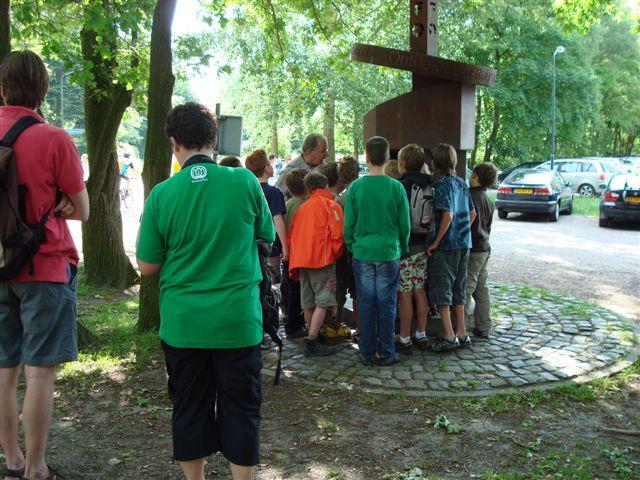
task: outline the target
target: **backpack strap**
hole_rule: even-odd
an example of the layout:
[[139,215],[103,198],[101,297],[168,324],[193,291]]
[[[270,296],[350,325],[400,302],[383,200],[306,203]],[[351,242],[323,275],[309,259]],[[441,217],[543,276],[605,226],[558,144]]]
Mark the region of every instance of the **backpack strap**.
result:
[[33,125],[38,123],[42,123],[40,120],[32,116],[26,116],[19,119],[7,132],[0,142],[1,145],[7,147],[11,147],[12,145],[17,139],[22,132],[27,128]]

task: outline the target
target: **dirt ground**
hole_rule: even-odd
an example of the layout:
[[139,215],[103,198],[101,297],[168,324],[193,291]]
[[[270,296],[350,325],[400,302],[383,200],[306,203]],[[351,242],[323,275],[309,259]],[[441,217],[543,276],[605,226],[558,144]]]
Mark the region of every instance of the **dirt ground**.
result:
[[[636,377],[616,394],[586,401],[543,398],[515,410],[499,413],[507,407],[497,400],[487,403],[477,399],[420,399],[397,396],[368,395],[346,390],[324,390],[302,386],[285,380],[275,388],[265,376],[263,384],[264,399],[261,456],[258,479],[342,479],[421,478],[407,476],[410,469],[419,468],[423,473],[439,478],[471,478],[492,472],[521,473],[526,479],[537,467],[542,478],[640,478],[640,441],[635,437],[599,432],[600,426],[640,430],[640,380]],[[49,457],[52,463],[69,479],[182,479],[178,465],[171,462],[170,409],[166,393],[162,359],[158,356],[150,365],[138,370],[119,369],[108,374],[79,377],[59,383]],[[207,467],[207,478],[229,478],[227,464],[217,455],[210,458]],[[433,422],[439,414],[463,428],[456,434],[433,428]],[[629,469],[629,475],[616,474],[615,457]],[[563,477],[552,476],[569,467]],[[403,472],[406,476],[391,476]]]

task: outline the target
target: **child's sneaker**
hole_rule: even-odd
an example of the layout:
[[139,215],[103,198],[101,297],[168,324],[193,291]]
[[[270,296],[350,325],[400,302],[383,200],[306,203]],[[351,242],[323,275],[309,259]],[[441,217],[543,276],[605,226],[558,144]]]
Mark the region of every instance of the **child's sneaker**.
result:
[[452,340],[448,340],[444,338],[439,338],[428,346],[429,350],[433,352],[443,352],[456,349],[460,347],[460,344],[457,337]]
[[412,338],[412,342],[416,345],[419,350],[423,351],[427,350],[432,340],[427,336],[419,338]]
[[405,343],[398,339],[395,343],[395,347],[397,352],[404,355],[411,355],[412,353],[413,344],[412,341]]
[[375,360],[375,364],[379,366],[391,366],[395,364],[399,363],[402,361],[400,356],[397,352],[394,355],[390,357],[378,358]]
[[484,340],[489,339],[489,332],[487,332],[480,330],[476,328],[473,328],[472,331],[474,338],[477,337]]
[[336,351],[335,347],[324,345],[320,343],[318,338],[311,339],[307,337],[305,340],[305,348],[303,353],[305,357],[326,356],[334,354]]
[[467,335],[463,338],[458,338],[460,348],[466,348],[471,347],[472,344],[471,339],[469,335]]

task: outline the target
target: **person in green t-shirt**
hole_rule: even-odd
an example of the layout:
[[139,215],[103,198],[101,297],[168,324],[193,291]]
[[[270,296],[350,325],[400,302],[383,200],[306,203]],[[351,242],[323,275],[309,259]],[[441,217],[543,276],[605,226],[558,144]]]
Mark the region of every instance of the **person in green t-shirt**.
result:
[[[302,312],[300,282],[289,277],[289,259],[283,262],[281,289],[282,298],[286,298],[286,315],[284,320],[285,334],[290,339],[306,337],[308,333],[305,321]],[[287,173],[285,179],[285,185],[288,191],[293,196],[285,203],[286,211],[284,220],[285,222],[288,244],[290,241],[291,227],[294,216],[300,206],[307,200],[308,196],[304,183],[304,178],[309,171],[301,168],[294,168]]]
[[273,243],[275,234],[270,212],[258,181],[252,173],[245,169],[218,166],[212,159],[212,150],[217,138],[217,128],[214,116],[205,106],[190,103],[174,108],[167,116],[165,130],[181,168],[180,172],[155,187],[147,198],[140,228],[137,252],[138,264],[142,275],[160,274],[160,336],[167,366],[169,395],[173,405],[172,423],[174,459],[178,460],[187,478],[204,478],[204,457],[220,450],[229,461],[233,479],[252,479],[258,459],[261,393],[260,372],[262,364],[259,345],[262,339],[262,315],[258,289],[262,276],[258,258],[257,237]]
[[384,165],[389,159],[389,142],[381,137],[373,137],[366,142],[366,159],[369,170],[368,175],[357,180],[350,186],[346,202],[344,233],[345,244],[353,256],[353,265],[358,295],[358,303],[361,334],[359,342],[361,361],[366,364],[376,363],[389,366],[400,361],[394,345],[394,335],[397,304],[397,293],[400,256],[409,252],[408,244],[410,233],[410,222],[408,200],[401,182],[384,175]]

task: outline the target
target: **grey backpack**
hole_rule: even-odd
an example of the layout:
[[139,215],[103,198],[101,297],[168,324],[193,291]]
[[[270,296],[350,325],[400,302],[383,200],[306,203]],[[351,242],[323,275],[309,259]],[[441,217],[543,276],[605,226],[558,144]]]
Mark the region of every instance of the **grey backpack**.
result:
[[433,231],[434,227],[434,189],[432,185],[422,187],[414,183],[411,187],[409,204],[411,223],[411,234],[427,234]]

